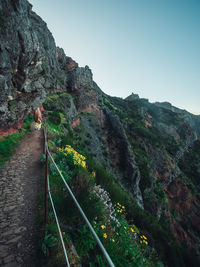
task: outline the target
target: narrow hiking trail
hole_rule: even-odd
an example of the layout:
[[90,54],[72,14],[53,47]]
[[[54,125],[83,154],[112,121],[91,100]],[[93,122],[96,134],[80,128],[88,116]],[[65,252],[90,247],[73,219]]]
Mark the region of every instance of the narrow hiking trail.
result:
[[4,166],[0,174],[0,266],[10,267],[21,266],[25,266],[29,267],[36,266],[37,250],[37,231],[35,226],[35,222],[37,211],[37,197],[38,193],[41,189],[42,166],[40,162],[40,156],[43,152],[43,136],[42,131],[33,130],[19,145],[15,153],[9,161]]

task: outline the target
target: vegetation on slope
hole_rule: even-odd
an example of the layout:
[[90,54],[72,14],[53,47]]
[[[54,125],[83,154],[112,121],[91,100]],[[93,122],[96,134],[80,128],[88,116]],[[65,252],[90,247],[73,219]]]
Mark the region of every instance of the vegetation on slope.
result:
[[[65,178],[101,240],[116,266],[163,266],[158,261],[157,253],[151,247],[145,233],[139,230],[136,226],[133,218],[129,216],[132,199],[115,180],[110,172],[93,158],[87,151],[84,144],[76,138],[77,134],[73,129],[66,135],[67,122],[63,123],[54,116],[50,115],[49,120],[47,120],[46,125],[48,131],[49,145],[56,161]],[[86,266],[108,266],[96,243],[80,215],[71,198],[68,194],[60,177],[53,166],[54,165],[50,165],[50,181],[53,197],[58,215],[61,219],[62,227],[65,237],[66,246],[70,252],[70,261],[78,265],[80,262]],[[59,248],[53,244],[49,261],[49,265],[62,266],[63,262]],[[58,239],[56,226],[51,211],[46,235],[50,237],[58,244]],[[72,243],[75,247],[78,254],[73,254],[71,251]],[[58,115],[63,117],[63,114]]]
[[[169,231],[170,225],[169,214],[183,227],[184,223],[182,218],[178,218],[169,206],[167,196],[163,188],[164,181],[159,182],[159,179],[154,177],[153,170],[160,170],[162,179],[162,174],[166,168],[167,162],[162,162],[161,158],[173,158],[184,143],[185,140],[191,131],[184,127],[185,123],[178,113],[156,107],[150,103],[137,99],[131,101],[113,97],[106,96],[104,99],[104,105],[115,112],[119,116],[128,137],[141,175],[140,186],[143,196],[144,206],[145,210],[141,210],[138,206],[133,204],[130,207],[131,213],[138,227],[148,232],[152,239],[152,241],[162,260],[170,266],[188,266],[189,263],[193,266],[198,266],[198,248],[196,253],[190,251],[187,244],[183,245],[177,242]],[[179,165],[187,176],[182,176],[182,178],[193,192],[197,193],[195,182],[199,176],[198,171],[198,160],[200,154],[196,145],[195,156],[191,150],[188,156],[183,159]],[[160,219],[155,212],[159,206],[163,209]],[[180,141],[175,140],[173,135],[177,128],[177,136],[180,136]],[[187,231],[191,231],[192,226],[188,219],[188,227],[184,228]],[[164,131],[166,127],[171,127],[172,135]],[[172,162],[171,166],[173,169],[176,165]],[[198,235],[195,230],[191,235]],[[149,123],[145,125],[146,119]],[[185,164],[185,160],[190,164]],[[193,184],[193,179],[195,180]]]
[[200,197],[199,195],[200,181],[199,176],[200,178],[200,140],[197,140],[193,145],[187,152],[184,156],[179,163],[179,166],[184,173],[189,179],[190,181],[194,186],[194,190],[196,194]]
[[[111,158],[103,144],[105,150],[104,159],[96,156],[96,147],[90,147],[94,139],[93,134],[82,121],[88,120],[96,133],[95,137],[99,138],[107,129],[100,129],[93,114],[85,113],[80,114],[81,120],[79,126],[72,130],[64,102],[69,106],[69,97],[65,92],[48,97],[44,106],[49,112],[49,118],[46,126],[48,131],[49,145],[54,156],[59,166],[84,210],[92,223],[113,260],[117,266],[142,266],[144,260],[144,266],[153,266],[159,263],[157,253],[165,264],[171,266],[187,266],[190,262],[194,267],[196,263],[186,247],[178,243],[169,231],[169,214],[179,221],[176,215],[170,208],[161,184],[155,178],[152,173],[152,166],[156,165],[151,153],[163,153],[165,161],[177,152],[170,153],[161,133],[155,126],[145,127],[145,120],[140,111],[140,104],[137,100],[130,102],[118,98],[104,97],[102,108],[108,108],[118,115],[125,129],[141,175],[140,186],[143,195],[144,205],[144,210],[139,207],[134,199],[122,185],[123,181],[115,180],[114,173],[115,164],[108,170],[105,160]],[[70,260],[76,264],[81,262],[87,266],[94,264],[102,266],[106,263],[101,253],[94,242],[70,198],[67,194],[59,177],[51,165],[51,181],[53,196],[65,233],[66,245],[70,253]],[[62,266],[62,251],[59,245],[55,222],[50,211],[50,216],[47,236],[52,237],[54,248],[50,250],[50,264]],[[117,219],[123,227],[118,228],[109,221],[110,214],[103,200],[95,192],[96,187],[107,195]],[[66,149],[66,144],[76,155],[76,152],[85,157],[85,166],[74,163],[73,152],[70,156],[67,151],[58,149]],[[153,213],[155,203],[159,203],[169,213],[162,212],[160,217]],[[148,244],[143,243],[140,236],[148,237]],[[121,213],[117,211],[117,203],[124,207]],[[76,248],[76,254],[72,253],[74,244]],[[83,245],[83,240],[88,240]],[[127,246],[130,250],[126,251]]]
[[0,165],[3,165],[12,155],[14,153],[17,146],[23,138],[25,138],[26,135],[30,130],[31,123],[33,122],[33,115],[30,115],[25,119],[23,128],[17,132],[5,137],[1,136],[0,139]]

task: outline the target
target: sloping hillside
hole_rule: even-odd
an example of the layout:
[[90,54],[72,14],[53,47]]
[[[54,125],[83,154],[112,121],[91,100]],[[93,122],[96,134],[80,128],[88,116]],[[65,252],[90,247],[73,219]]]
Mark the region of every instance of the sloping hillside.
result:
[[[124,100],[107,96],[94,83],[92,88],[85,87],[80,90],[74,91],[72,95],[63,93],[49,96],[44,105],[45,109],[49,112],[50,120],[56,124],[60,125],[66,134],[64,143],[69,144],[81,153],[102,165],[109,172],[120,187],[119,200],[126,208],[126,217],[130,222],[134,221],[139,228],[151,237],[151,245],[155,247],[162,260],[171,266],[198,266],[199,222],[199,205],[198,182],[197,178],[199,153],[197,149],[195,175],[191,177],[183,167],[184,158],[191,150],[196,141],[198,135],[185,118],[180,114],[150,103],[146,100],[130,97]],[[102,185],[112,195],[112,189],[99,177],[95,183]],[[90,170],[96,172],[94,163]],[[120,193],[127,196],[121,198]],[[55,134],[54,140],[59,139]]]

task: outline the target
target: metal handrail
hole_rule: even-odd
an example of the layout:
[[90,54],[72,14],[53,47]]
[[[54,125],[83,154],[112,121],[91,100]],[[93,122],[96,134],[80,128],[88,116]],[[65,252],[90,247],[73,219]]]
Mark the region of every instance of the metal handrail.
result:
[[68,258],[67,253],[64,242],[60,226],[59,222],[55,208],[51,194],[49,179],[48,172],[48,155],[46,147],[48,147],[47,145],[47,141],[46,132],[44,128],[44,134],[45,144],[44,148],[46,156],[46,168],[45,191],[45,228],[47,223],[47,219],[48,201],[48,193],[49,195],[49,196],[53,211],[55,218],[59,233],[60,239],[62,244],[63,250],[65,256],[66,264],[67,262],[67,267],[71,267],[70,266]]
[[[53,163],[61,177],[69,193],[78,209],[82,216],[89,228],[92,233],[93,236],[97,242],[100,248],[108,263],[111,267],[115,267],[115,266],[106,250],[103,245],[93,228],[86,216],[84,212],[79,204],[69,186],[63,176],[61,172],[55,162],[50,152],[49,151],[47,142],[46,133],[45,129],[44,128],[45,144],[45,153],[49,155]],[[49,158],[47,157],[46,157],[47,159]]]
[[50,190],[49,182],[49,178],[48,181],[48,190],[49,196],[51,203],[54,215],[55,216],[56,222],[58,229],[62,245],[66,261],[67,265],[67,267],[71,267],[70,266],[66,250],[62,234],[60,227],[60,226],[56,212],[52,198]]

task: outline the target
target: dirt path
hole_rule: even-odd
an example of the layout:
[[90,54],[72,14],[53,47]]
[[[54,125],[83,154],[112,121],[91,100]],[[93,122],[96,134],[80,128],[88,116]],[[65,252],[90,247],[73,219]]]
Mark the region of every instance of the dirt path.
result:
[[42,131],[33,130],[21,143],[18,147],[16,152],[10,160],[5,165],[0,175],[0,266],[10,267],[21,266],[25,266],[29,267],[36,266],[37,250],[35,220],[37,212],[36,203],[38,192],[42,188],[40,183],[42,168],[40,161],[40,156],[43,152],[43,140]]

